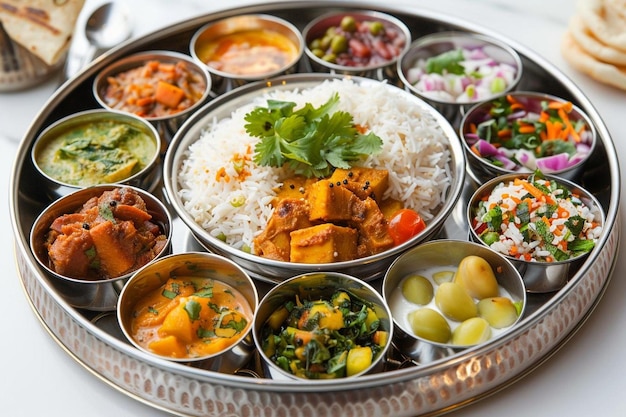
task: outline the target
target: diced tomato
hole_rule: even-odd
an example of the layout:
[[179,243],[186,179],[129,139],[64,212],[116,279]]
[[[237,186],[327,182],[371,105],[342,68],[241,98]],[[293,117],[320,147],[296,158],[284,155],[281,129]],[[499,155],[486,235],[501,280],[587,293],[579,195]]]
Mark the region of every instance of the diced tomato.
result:
[[407,241],[418,234],[426,228],[426,224],[419,214],[413,210],[409,209],[401,209],[389,220],[389,234],[393,240],[395,245],[399,245]]

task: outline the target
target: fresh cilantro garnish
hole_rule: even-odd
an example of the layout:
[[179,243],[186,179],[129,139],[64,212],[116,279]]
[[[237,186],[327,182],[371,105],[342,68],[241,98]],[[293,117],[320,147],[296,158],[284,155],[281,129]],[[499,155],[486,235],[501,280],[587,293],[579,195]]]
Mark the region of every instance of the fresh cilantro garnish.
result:
[[166,298],[170,299],[174,299],[178,294],[177,292],[166,289],[164,289],[161,294],[163,296]]
[[241,320],[230,320],[230,321],[226,323],[222,323],[221,327],[224,328],[230,328],[234,329],[237,333],[239,333],[245,329],[247,325],[247,320],[243,318],[239,319]]
[[356,127],[351,114],[344,111],[333,111],[338,103],[339,97],[336,92],[326,103],[316,109],[309,103],[294,112],[295,103],[275,100],[267,100],[267,107],[258,107],[245,116],[245,129],[250,135],[261,139],[255,146],[254,162],[262,166],[281,167],[286,164],[297,174],[309,177],[325,177],[331,174],[334,168],[350,169],[352,162],[364,156],[378,152],[382,147],[382,140],[373,133],[361,134]]
[[465,73],[465,68],[460,64],[464,59],[462,49],[455,49],[430,58],[426,62],[426,73],[434,73],[443,74],[444,71],[451,74],[462,75]]
[[216,336],[214,330],[207,329],[200,327],[199,327],[196,333],[198,337],[202,339],[211,338],[215,338]]
[[201,307],[200,303],[194,300],[188,300],[185,305],[184,308],[188,315],[191,320],[196,320],[199,318],[200,314]]
[[213,286],[206,286],[197,290],[193,295],[203,298],[212,298],[213,296]]
[[106,220],[107,220],[113,223],[116,223],[116,221],[111,207],[109,203],[103,203],[98,206],[99,211],[99,215]]

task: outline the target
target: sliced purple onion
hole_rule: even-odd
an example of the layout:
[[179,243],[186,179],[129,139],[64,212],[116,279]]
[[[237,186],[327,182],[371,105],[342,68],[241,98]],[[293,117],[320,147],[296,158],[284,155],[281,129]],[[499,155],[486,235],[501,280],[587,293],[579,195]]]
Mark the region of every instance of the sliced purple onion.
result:
[[494,156],[499,154],[498,149],[490,143],[484,140],[484,139],[480,139],[475,143],[476,148],[481,156],[486,157]]
[[515,170],[517,166],[517,164],[510,159],[505,156],[506,155],[500,154],[493,156],[504,165],[501,167],[507,170]]
[[540,158],[537,158],[536,163],[538,169],[544,172],[550,172],[559,171],[567,168],[570,166],[569,161],[570,161],[569,154],[565,153],[562,153],[554,155]]

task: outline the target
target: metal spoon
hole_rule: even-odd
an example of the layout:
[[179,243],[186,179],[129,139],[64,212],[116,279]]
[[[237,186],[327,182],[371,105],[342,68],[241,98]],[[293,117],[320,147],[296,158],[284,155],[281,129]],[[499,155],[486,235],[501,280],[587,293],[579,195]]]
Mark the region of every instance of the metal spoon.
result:
[[121,43],[129,38],[132,33],[132,26],[131,22],[130,11],[125,3],[112,1],[104,4],[99,7],[91,14],[86,23],[85,32],[85,36],[94,50],[87,56],[91,55],[91,60],[95,58],[107,50]]
[[65,79],[69,79],[94,59],[103,53],[126,40],[132,35],[132,22],[130,11],[125,3],[116,1],[110,1],[96,8],[87,19],[84,30],[85,36],[89,43],[89,49],[84,53],[77,57],[68,57],[64,74]]

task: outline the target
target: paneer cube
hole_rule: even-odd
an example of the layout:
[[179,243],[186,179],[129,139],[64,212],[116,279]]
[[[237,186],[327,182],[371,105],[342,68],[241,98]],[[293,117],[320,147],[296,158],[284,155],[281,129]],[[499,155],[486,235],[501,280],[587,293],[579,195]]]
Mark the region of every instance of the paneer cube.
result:
[[378,202],[382,201],[384,195],[389,185],[389,175],[387,170],[361,167],[353,167],[349,169],[336,169],[328,180],[336,184],[340,184],[351,191],[361,199],[369,197]]
[[367,198],[354,205],[354,219],[359,219],[350,224],[357,229],[359,234],[358,247],[358,251],[359,257],[363,257],[368,256],[382,252],[394,246],[394,242],[388,232],[388,224],[375,201],[371,198]]
[[266,258],[284,261],[289,261],[290,243],[290,233],[295,230],[310,226],[308,204],[304,199],[283,198],[277,205],[272,216],[268,222],[266,229],[254,239],[254,249],[256,254]]
[[351,228],[339,226],[330,223],[326,223],[291,232],[291,244],[290,261],[301,263],[327,263],[351,260],[356,258],[357,248],[357,231]]
[[327,180],[320,180],[311,186],[309,193],[309,220],[314,221],[337,222],[347,221],[351,219],[352,215],[352,205],[359,200],[351,191],[342,186],[338,186]]
[[274,206],[281,200],[286,198],[295,199],[306,199],[310,187],[313,183],[317,182],[317,178],[309,178],[297,176],[291,178],[285,179],[281,185],[275,189],[277,194],[274,202]]
[[400,210],[404,208],[404,206],[402,202],[398,200],[392,198],[388,198],[383,200],[379,202],[379,207],[385,219],[388,221]]

